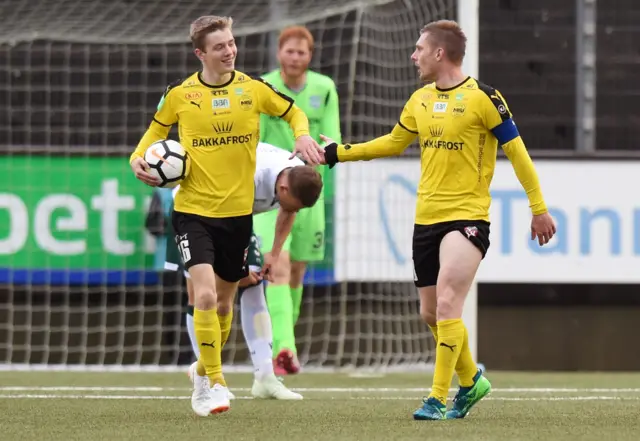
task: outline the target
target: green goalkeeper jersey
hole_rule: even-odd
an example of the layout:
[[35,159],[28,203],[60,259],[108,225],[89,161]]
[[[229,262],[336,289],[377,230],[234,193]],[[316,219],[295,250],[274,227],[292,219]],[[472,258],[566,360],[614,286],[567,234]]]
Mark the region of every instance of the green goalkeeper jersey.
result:
[[[335,84],[332,79],[327,76],[309,70],[306,74],[306,83],[302,91],[296,92],[289,89],[284,83],[278,69],[263,75],[264,79],[284,94],[292,98],[297,106],[305,113],[309,121],[310,134],[314,140],[321,144],[320,133],[340,143],[341,139],[338,96]],[[277,117],[262,114],[260,122],[260,141],[267,143],[292,151],[295,143],[292,131],[286,122]],[[321,166],[318,170],[323,175],[325,166]]]

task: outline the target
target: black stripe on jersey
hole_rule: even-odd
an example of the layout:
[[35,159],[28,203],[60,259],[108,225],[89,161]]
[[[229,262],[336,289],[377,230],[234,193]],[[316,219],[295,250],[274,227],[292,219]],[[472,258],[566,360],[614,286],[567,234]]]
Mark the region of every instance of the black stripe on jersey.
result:
[[177,79],[168,84],[166,88],[165,92],[163,96],[165,97],[168,95],[169,91],[176,87],[180,85],[184,82],[184,79]]
[[328,92],[325,99],[325,107],[327,106],[331,95],[331,91],[328,91]]
[[503,122],[511,118],[512,116],[505,103],[501,97],[497,93],[496,89],[477,80],[478,88],[487,95],[494,105],[500,116]]
[[171,127],[171,125],[167,125],[159,121],[155,118],[153,118],[153,121],[162,126],[167,127]]
[[398,120],[398,125],[407,131],[414,134],[419,134],[419,132],[418,131],[414,131],[409,129],[405,126],[399,121]]
[[264,78],[258,77],[250,76],[253,80],[258,81],[264,84],[276,94],[288,102],[289,102],[289,106],[283,114],[279,116],[281,118],[285,116],[289,111],[292,107],[294,103],[293,99],[277,90],[275,87],[268,82],[263,79]]

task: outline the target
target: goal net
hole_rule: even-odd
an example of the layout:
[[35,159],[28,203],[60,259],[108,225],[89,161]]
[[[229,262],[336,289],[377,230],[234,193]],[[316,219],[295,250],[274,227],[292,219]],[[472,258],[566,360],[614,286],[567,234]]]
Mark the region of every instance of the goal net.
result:
[[[284,25],[305,24],[317,40],[311,68],[332,77],[339,90],[343,139],[354,142],[382,135],[394,125],[405,101],[418,86],[417,74],[409,58],[421,27],[431,20],[456,17],[456,0],[171,0],[56,0],[20,0],[0,5],[3,25],[0,31],[0,167],[0,349],[0,364],[7,366],[127,367],[169,367],[189,363],[192,357],[184,323],[186,295],[180,274],[154,271],[157,240],[143,228],[152,190],[133,179],[126,159],[148,125],[159,97],[168,83],[200,68],[188,41],[188,24],[201,14],[232,15],[238,48],[237,69],[257,76],[275,67],[276,34]],[[400,367],[428,363],[435,354],[430,333],[419,317],[416,289],[407,281],[379,281],[373,272],[356,281],[337,280],[335,268],[333,178],[329,173],[327,185],[327,249],[325,261],[311,265],[306,282],[301,316],[296,331],[299,358],[308,367]],[[225,364],[239,366],[250,363],[237,314],[223,357]],[[371,254],[356,263],[365,269]]]

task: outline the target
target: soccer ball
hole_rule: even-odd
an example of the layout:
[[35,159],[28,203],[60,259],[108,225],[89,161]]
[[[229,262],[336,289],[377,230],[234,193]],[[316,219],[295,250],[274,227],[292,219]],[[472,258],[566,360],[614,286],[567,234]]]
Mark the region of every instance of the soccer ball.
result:
[[159,187],[168,188],[172,188],[178,185],[188,174],[190,166],[190,162],[187,154],[181,144],[173,140],[159,140],[147,148],[144,158],[149,166],[149,173],[161,180]]

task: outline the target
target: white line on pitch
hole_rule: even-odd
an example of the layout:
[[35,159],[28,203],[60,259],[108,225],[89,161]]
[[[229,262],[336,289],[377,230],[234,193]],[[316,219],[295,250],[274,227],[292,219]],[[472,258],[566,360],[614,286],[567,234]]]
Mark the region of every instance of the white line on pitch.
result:
[[[0,391],[14,392],[23,391],[52,391],[50,392],[62,391],[79,392],[84,391],[107,392],[152,392],[175,391],[187,391],[191,389],[187,387],[163,387],[141,386],[29,386],[7,386],[0,387]],[[491,392],[498,393],[640,393],[640,388],[493,388]],[[422,392],[429,391],[431,388],[344,388],[336,387],[316,388],[312,387],[306,388],[300,388],[292,387],[292,389],[300,392],[337,393],[345,393],[362,392],[373,393],[396,392]],[[240,391],[249,391],[251,388],[236,388],[232,386],[230,389]],[[457,391],[456,387],[449,390],[452,391]]]
[[[187,396],[168,396],[104,395],[61,395],[39,394],[16,394],[14,395],[0,395],[0,400],[5,399],[78,399],[101,400],[186,400],[191,398]],[[579,396],[575,397],[488,397],[484,400],[491,401],[531,401],[535,402],[560,401],[639,401],[640,397],[600,396]],[[402,401],[417,400],[419,397],[411,397],[384,396],[380,397],[352,397],[348,400],[367,400],[384,401],[389,400]],[[235,399],[246,400],[254,399],[252,397],[240,396]],[[329,399],[341,399],[343,398],[329,397]]]

